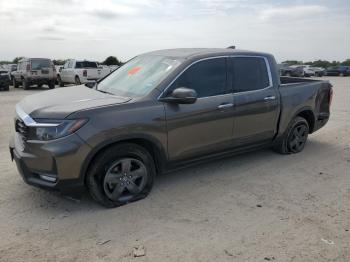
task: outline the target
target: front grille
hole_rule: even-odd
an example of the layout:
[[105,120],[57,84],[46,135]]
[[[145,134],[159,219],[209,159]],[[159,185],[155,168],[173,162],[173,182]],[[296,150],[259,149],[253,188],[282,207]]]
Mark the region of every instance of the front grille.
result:
[[15,121],[15,128],[16,132],[18,132],[21,136],[24,141],[27,139],[29,130],[28,126],[26,126],[24,122],[20,119],[17,118]]

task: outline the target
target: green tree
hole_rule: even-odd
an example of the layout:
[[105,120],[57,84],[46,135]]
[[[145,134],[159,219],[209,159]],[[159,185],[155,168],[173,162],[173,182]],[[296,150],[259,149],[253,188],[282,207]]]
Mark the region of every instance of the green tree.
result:
[[64,65],[67,60],[55,59],[52,61],[54,64],[55,65]]
[[347,59],[341,63],[341,65],[348,66],[350,66],[350,59]]
[[314,61],[312,64],[312,66],[317,67],[327,68],[331,66],[331,62],[324,60],[316,60],[318,61]]
[[108,65],[116,65],[120,66],[122,64],[121,61],[117,60],[119,59],[114,56],[110,56],[106,58],[102,63],[102,64],[110,66]]
[[12,63],[17,64],[19,61],[20,60],[25,57],[17,57],[13,59]]
[[299,65],[300,63],[300,65],[304,63],[302,61],[292,60],[287,60],[281,63],[285,63],[289,65]]

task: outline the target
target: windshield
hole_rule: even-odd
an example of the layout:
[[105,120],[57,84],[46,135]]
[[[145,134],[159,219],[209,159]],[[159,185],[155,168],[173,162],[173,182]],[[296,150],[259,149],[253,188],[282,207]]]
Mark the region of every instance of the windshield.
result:
[[76,62],[76,68],[97,68],[97,64],[96,62],[82,61],[80,62]]
[[144,56],[135,57],[99,83],[97,89],[103,92],[111,93],[116,95],[134,97],[138,97],[146,95],[151,91],[163,80],[180,65],[180,61],[175,59],[159,56],[144,55]]
[[50,60],[42,59],[38,60],[40,59],[34,59],[36,60],[31,60],[31,66],[32,70],[39,70],[43,68],[49,68],[50,66]]

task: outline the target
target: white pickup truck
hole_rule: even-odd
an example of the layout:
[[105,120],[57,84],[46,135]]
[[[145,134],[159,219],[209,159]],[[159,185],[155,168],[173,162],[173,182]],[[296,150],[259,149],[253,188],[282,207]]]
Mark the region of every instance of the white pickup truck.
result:
[[61,70],[57,75],[57,80],[58,84],[62,87],[66,84],[74,84],[78,85],[86,83],[91,81],[95,81],[102,78],[110,73],[111,71],[108,67],[100,66],[97,62],[82,60],[71,59],[66,62]]

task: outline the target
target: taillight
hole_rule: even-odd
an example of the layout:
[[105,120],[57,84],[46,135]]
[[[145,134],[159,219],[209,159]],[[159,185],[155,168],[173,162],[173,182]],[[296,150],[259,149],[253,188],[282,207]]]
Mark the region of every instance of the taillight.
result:
[[31,68],[30,64],[27,64],[26,69],[26,71],[30,71],[31,69]]
[[86,77],[87,77],[87,70],[83,70],[83,76]]
[[330,87],[329,96],[329,105],[330,107],[332,102],[333,96],[333,89],[334,88]]

